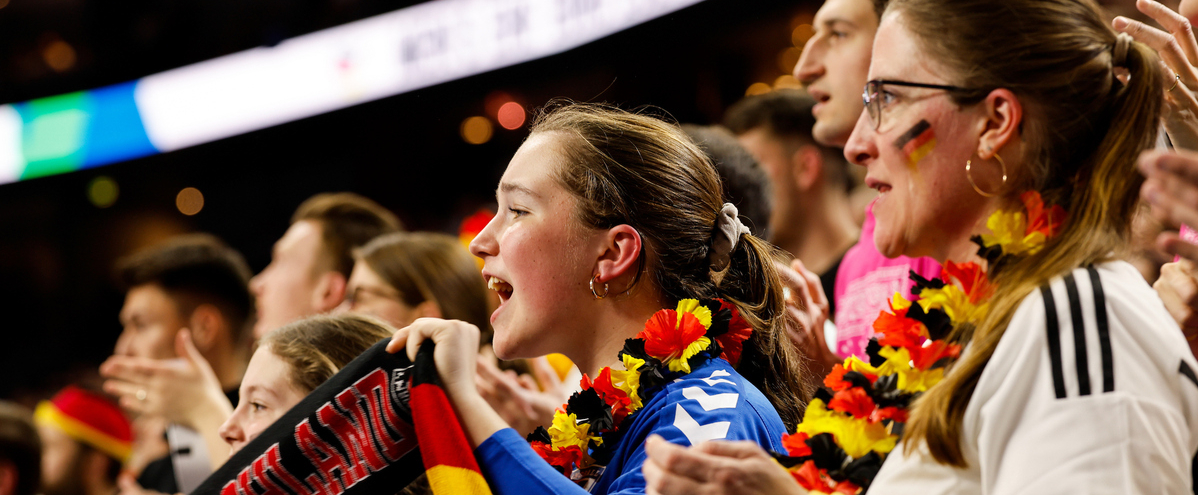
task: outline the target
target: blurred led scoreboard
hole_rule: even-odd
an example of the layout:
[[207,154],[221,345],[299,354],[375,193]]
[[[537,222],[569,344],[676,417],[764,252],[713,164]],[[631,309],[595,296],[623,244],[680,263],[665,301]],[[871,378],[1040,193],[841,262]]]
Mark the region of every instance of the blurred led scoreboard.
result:
[[0,106],[0,184],[84,169],[197,145],[559,53],[688,6],[702,0],[436,0],[291,39],[272,47],[261,47],[102,88]]

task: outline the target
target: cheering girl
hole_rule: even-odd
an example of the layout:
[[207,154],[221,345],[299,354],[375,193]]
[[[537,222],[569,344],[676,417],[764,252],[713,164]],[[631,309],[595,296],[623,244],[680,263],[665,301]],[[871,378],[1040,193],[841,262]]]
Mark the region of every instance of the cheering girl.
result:
[[471,244],[471,252],[485,260],[483,275],[502,301],[492,316],[495,354],[506,359],[563,352],[586,373],[581,391],[559,410],[550,427],[521,439],[479,395],[473,382],[479,329],[463,322],[423,318],[396,333],[389,349],[414,356],[422,340],[434,340],[436,366],[484,471],[498,493],[643,493],[644,440],[652,433],[684,446],[716,439],[746,440],[779,450],[781,436],[800,419],[805,402],[798,359],[785,334],[782,286],[772,261],[772,247],[748,233],[733,205],[722,202],[720,179],[704,154],[674,125],[646,116],[593,105],[565,105],[544,113],[510,163],[496,191],[500,211]]

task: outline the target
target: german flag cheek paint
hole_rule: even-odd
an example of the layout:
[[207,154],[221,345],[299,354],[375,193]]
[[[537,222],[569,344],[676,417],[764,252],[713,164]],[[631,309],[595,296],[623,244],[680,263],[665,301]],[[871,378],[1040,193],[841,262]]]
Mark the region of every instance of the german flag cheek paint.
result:
[[930,124],[925,120],[921,120],[903,134],[894,142],[894,146],[902,150],[907,158],[908,166],[914,168],[918,162],[926,156],[934,149],[936,142],[935,136]]

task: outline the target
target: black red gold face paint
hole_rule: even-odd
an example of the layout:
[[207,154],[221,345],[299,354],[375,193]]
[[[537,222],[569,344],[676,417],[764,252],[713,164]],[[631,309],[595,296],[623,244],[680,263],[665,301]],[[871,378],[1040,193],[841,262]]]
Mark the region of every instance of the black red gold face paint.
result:
[[934,149],[936,142],[935,136],[930,123],[925,120],[920,121],[894,141],[894,146],[903,151],[907,158],[908,166],[914,168],[917,163],[926,156]]

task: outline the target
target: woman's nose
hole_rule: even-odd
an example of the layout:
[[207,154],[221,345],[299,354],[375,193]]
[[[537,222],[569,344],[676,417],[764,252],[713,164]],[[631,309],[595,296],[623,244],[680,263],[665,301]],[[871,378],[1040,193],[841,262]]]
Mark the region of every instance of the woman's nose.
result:
[[875,134],[871,119],[867,116],[866,111],[862,111],[858,119],[851,135],[844,149],[844,157],[850,162],[855,164],[865,166],[869,160],[878,157],[878,151],[874,140]]

